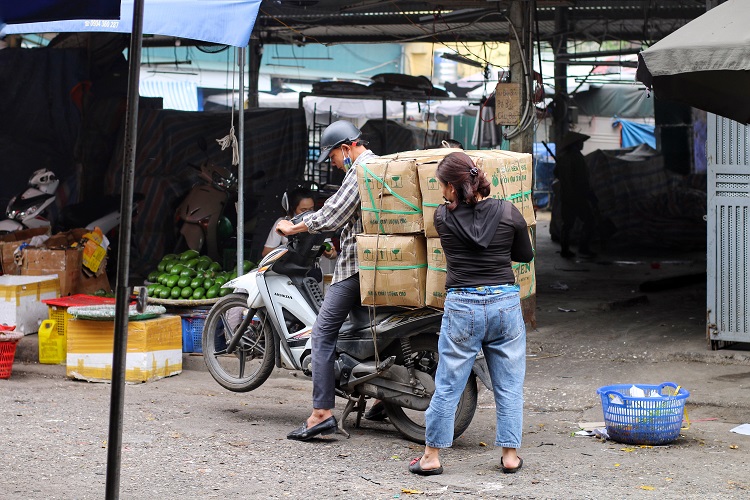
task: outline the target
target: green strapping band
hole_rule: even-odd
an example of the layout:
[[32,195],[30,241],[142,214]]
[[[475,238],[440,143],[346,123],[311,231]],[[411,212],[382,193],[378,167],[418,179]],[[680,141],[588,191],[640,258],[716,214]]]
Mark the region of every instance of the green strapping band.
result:
[[376,175],[363,163],[361,165],[365,174],[365,182],[369,178],[376,179],[395,197],[413,210],[407,211],[398,211],[377,209],[372,191],[368,182],[365,183],[370,201],[373,208],[361,208],[365,211],[371,211],[376,213],[376,219],[381,232],[385,234],[385,230],[380,220],[380,212],[411,215],[412,214],[421,214],[422,210],[417,206],[408,201],[393,191],[391,187],[381,178]]
[[385,209],[371,208],[361,207],[361,211],[380,213],[405,214],[413,214],[416,212],[411,211],[407,211],[393,210]]
[[448,269],[444,268],[429,266],[428,264],[428,270],[431,270],[441,272],[447,272],[447,270]]
[[521,198],[521,199],[525,196],[531,194],[531,190],[527,190],[529,191],[524,191],[516,194],[510,195],[503,199],[509,200],[513,200]]
[[359,266],[361,270],[391,270],[414,269],[423,268],[427,267],[427,264],[417,264],[415,265],[391,266],[367,266],[361,265]]
[[443,204],[435,203],[427,203],[423,202],[423,207],[438,207],[442,205]]

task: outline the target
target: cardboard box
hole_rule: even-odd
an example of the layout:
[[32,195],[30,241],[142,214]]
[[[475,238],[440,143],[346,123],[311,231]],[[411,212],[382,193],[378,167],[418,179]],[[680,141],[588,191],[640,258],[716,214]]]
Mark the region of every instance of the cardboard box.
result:
[[444,253],[441,245],[440,238],[427,238],[426,242],[427,248],[427,265],[425,303],[426,306],[444,309],[446,290],[445,286],[447,273],[447,265]]
[[360,269],[360,288],[363,305],[378,305],[423,307],[425,300],[425,285],[427,269],[425,237],[418,235],[405,236],[389,235],[357,235],[357,247]]
[[366,234],[408,234],[417,233],[423,230],[421,202],[421,196],[418,181],[416,164],[415,160],[398,160],[377,158],[357,167],[357,173],[361,203],[363,227]]
[[[182,322],[180,316],[166,315],[155,319],[129,322],[125,380],[132,383],[146,382],[178,374],[182,372]],[[111,381],[114,335],[114,322],[70,319],[67,325],[67,360],[66,372],[68,377],[90,381],[103,382]]]
[[529,226],[536,223],[532,197],[532,155],[527,153],[519,153],[501,150],[479,150],[467,152],[477,166],[485,172],[490,182],[490,196],[494,198],[509,200],[516,206],[524,217]]
[[521,300],[527,299],[536,293],[535,265],[533,260],[529,263],[519,263],[513,262],[512,265],[516,283],[520,286],[520,296]]
[[23,262],[21,270],[21,275],[30,276],[57,275],[60,281],[60,292],[63,297],[79,291],[78,287],[81,276],[82,254],[82,247],[65,249],[27,248],[23,250]]
[[[439,238],[427,238],[427,258],[426,293],[425,306],[443,309],[445,300],[445,287],[447,272],[447,265],[442,247]],[[511,262],[515,278],[515,283],[520,286],[520,298],[523,300],[535,294],[536,290],[535,265],[533,260],[529,263],[523,263]],[[535,241],[536,224],[528,228],[533,247],[536,247]]]
[[57,298],[60,294],[59,280],[55,277],[43,276],[39,277],[4,275],[0,278],[0,324],[15,325],[15,331],[27,334],[37,332],[42,321],[47,318],[47,306],[41,300]]
[[[512,263],[514,274],[516,278],[516,283],[520,285],[520,296],[522,301],[536,293],[535,259],[529,263]],[[528,227],[529,236],[535,253],[536,249],[536,223]]]
[[11,274],[15,275],[20,274],[20,269],[16,264],[14,257],[15,250],[24,243],[29,243],[33,237],[38,236],[48,235],[50,231],[49,227],[36,228],[16,231],[0,236],[0,274]]
[[[531,194],[532,170],[532,159],[530,154],[498,150],[470,150],[465,152],[486,174],[490,183],[490,197],[509,200],[519,209],[529,225],[536,223]],[[400,159],[412,158],[416,162],[422,201],[425,234],[429,239],[438,236],[434,226],[434,213],[437,207],[444,202],[436,177],[437,166],[444,156],[457,150],[444,148],[430,150],[399,153],[395,155]]]

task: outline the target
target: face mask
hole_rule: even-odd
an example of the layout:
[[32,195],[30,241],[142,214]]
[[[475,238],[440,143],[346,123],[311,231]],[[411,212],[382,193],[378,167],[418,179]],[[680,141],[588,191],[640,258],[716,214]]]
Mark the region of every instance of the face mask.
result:
[[343,165],[344,165],[344,169],[347,171],[351,168],[352,164],[352,162],[351,158],[342,151],[342,154],[344,154]]

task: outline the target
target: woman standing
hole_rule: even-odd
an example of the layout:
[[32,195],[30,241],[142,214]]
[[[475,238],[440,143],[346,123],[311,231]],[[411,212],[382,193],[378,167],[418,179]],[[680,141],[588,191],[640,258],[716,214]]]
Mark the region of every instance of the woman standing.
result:
[[435,212],[435,225],[440,237],[447,263],[445,308],[439,341],[439,361],[435,381],[435,391],[426,414],[426,443],[424,455],[412,461],[409,467],[410,472],[422,475],[434,475],[443,473],[438,450],[452,446],[454,418],[460,396],[466,384],[477,354],[483,349],[492,380],[496,407],[496,446],[502,447],[501,469],[505,473],[516,473],[524,464],[517,451],[521,444],[526,347],[526,333],[521,310],[519,288],[516,283],[510,261],[530,262],[534,256],[525,221],[519,210],[510,202],[489,198],[490,185],[483,171],[476,167],[469,156],[461,151],[446,156],[438,166],[436,175],[446,202]]

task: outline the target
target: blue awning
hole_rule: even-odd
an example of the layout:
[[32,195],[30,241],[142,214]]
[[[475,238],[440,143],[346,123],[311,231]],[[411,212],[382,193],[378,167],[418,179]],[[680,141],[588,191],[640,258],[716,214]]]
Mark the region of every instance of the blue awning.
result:
[[102,19],[120,19],[120,0],[37,0],[31,1],[7,0],[0,0],[0,28],[5,23],[21,23],[53,21],[67,19],[91,18]]
[[[247,46],[258,12],[261,0],[145,0],[144,11],[143,33],[178,37],[241,47]],[[121,16],[120,20],[94,19],[86,19],[20,24],[8,24],[0,31],[0,35],[33,33],[88,32],[108,32],[129,33],[132,28],[133,0],[121,0]]]

